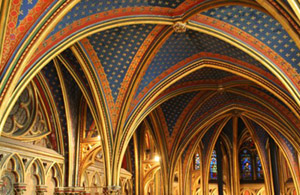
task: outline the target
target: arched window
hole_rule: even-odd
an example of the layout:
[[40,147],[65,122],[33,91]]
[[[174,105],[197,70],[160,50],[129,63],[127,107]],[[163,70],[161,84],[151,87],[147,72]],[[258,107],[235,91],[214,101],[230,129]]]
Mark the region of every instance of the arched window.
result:
[[213,150],[212,157],[211,155],[210,170],[210,179],[212,180],[216,180],[217,178],[217,157],[216,150]]
[[242,143],[239,151],[240,171],[241,180],[244,181],[251,181],[260,180],[260,181],[264,179],[264,176],[261,161],[258,155],[257,150],[253,141],[250,137]]
[[199,170],[200,168],[200,157],[198,153],[196,153],[195,158],[195,170]]
[[252,156],[249,150],[245,149],[243,149],[240,154],[241,173],[242,180],[252,180],[253,173],[252,164]]
[[257,179],[264,179],[263,171],[260,159],[258,155],[256,153],[256,159],[255,157],[256,163],[256,171]]

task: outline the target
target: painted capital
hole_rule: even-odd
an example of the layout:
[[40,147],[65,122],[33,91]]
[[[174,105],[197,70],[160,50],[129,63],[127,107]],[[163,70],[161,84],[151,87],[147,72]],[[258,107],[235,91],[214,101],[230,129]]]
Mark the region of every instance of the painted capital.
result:
[[46,195],[47,193],[47,186],[43,185],[37,185],[36,187],[36,191],[37,195]]
[[103,188],[103,194],[106,195],[121,195],[121,187],[119,186],[107,186]]
[[15,183],[14,186],[15,195],[23,195],[25,193],[26,189],[26,184],[24,183]]

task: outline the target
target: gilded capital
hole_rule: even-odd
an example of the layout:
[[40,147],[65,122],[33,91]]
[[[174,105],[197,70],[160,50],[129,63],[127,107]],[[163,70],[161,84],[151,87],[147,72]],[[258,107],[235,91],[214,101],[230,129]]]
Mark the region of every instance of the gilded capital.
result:
[[119,186],[107,186],[103,188],[103,194],[108,195],[120,195],[121,193],[121,187]]

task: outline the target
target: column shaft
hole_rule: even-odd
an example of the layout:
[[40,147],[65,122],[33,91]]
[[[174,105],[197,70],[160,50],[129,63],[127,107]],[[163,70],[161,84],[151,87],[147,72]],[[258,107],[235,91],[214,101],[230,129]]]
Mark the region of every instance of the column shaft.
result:
[[218,193],[219,195],[223,195],[223,166],[222,159],[223,157],[221,147],[220,140],[218,140],[216,145],[217,159],[217,175],[218,189]]
[[274,193],[276,195],[280,195],[280,184],[278,172],[278,164],[277,149],[276,144],[275,144],[273,139],[270,138],[270,149],[271,163],[273,179]]
[[238,118],[239,117],[235,116],[233,118],[233,162],[233,173],[232,177],[233,181],[233,189],[232,191],[234,195],[240,194],[239,183],[239,171],[238,154]]

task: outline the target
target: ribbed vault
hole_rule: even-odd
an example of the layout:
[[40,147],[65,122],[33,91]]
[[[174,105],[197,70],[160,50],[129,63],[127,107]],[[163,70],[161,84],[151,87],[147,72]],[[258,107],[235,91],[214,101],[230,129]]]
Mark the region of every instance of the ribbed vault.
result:
[[[233,137],[246,135],[253,140],[264,171],[266,192],[271,194],[274,190],[271,184],[270,160],[265,146],[273,139],[288,165],[296,191],[300,193],[299,161],[300,141],[300,37],[299,6],[283,0],[253,1],[243,0],[239,1],[181,0],[172,1],[144,0],[137,1],[125,0],[120,1],[76,0],[50,1],[34,0],[29,3],[21,0],[0,3],[1,12],[0,27],[4,27],[0,34],[0,71],[1,75],[0,96],[0,130],[1,136],[23,141],[45,138],[50,142],[49,147],[66,157],[64,167],[66,175],[65,183],[71,186],[83,183],[81,179],[85,173],[86,168],[95,163],[103,163],[105,168],[105,181],[107,186],[120,186],[121,167],[126,167],[136,179],[131,188],[141,193],[138,181],[140,176],[134,175],[137,168],[138,132],[150,133],[163,162],[146,176],[153,179],[156,172],[162,174],[163,190],[165,194],[171,193],[174,177],[180,171],[189,172],[194,153],[199,150],[202,159],[206,159],[202,166],[203,175],[202,179],[204,192],[207,193],[209,180],[209,159],[218,142],[222,142],[223,153],[236,144]],[[26,107],[26,112],[35,106],[40,110],[30,114],[31,122],[24,126],[13,120],[15,113],[21,112],[26,102],[21,102],[27,89],[34,90],[32,104]],[[33,125],[38,114],[48,126],[43,131],[36,134],[23,132],[25,127]],[[188,193],[187,177],[180,193]],[[78,170],[79,176],[72,176]],[[18,112],[16,105],[21,105]]]

